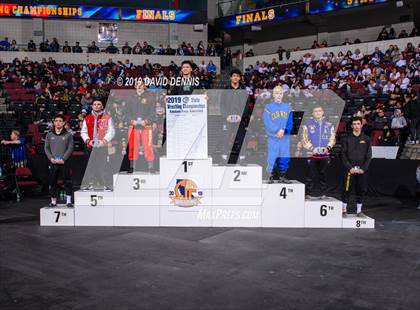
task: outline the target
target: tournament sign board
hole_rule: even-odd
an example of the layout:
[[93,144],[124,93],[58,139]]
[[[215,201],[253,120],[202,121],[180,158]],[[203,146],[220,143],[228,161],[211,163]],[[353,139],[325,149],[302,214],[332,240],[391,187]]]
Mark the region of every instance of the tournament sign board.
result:
[[167,154],[168,159],[208,159],[207,112],[207,101],[205,95],[179,95],[177,96],[166,96],[166,102]]

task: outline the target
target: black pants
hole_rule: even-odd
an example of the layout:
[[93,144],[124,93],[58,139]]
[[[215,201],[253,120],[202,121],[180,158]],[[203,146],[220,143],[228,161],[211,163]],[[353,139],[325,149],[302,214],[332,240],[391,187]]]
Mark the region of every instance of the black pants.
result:
[[306,194],[310,195],[314,190],[314,183],[318,178],[320,192],[324,194],[327,190],[327,170],[330,162],[330,158],[308,158],[308,171],[306,181]]
[[410,119],[410,132],[411,140],[420,140],[420,118],[414,118]]
[[52,198],[57,198],[58,189],[59,181],[62,181],[67,195],[69,196],[72,195],[72,181],[71,179],[69,163],[65,162],[66,163],[62,165],[58,164],[50,164],[49,169],[49,182],[50,194]]
[[89,161],[83,180],[82,186],[88,186],[91,184],[95,186],[105,186],[110,187],[112,183],[112,179],[111,165],[108,161],[108,147],[98,147],[88,150],[89,156]]
[[350,172],[347,172],[345,176],[344,190],[343,193],[342,199],[344,203],[348,203],[350,197],[351,189],[354,185],[356,192],[356,202],[359,203],[363,203],[363,199],[367,191],[367,177],[366,173],[362,174],[350,174]]

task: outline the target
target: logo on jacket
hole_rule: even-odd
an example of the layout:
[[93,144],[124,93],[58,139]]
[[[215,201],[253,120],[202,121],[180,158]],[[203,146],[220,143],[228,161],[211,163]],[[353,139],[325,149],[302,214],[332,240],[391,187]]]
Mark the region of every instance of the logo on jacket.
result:
[[309,125],[308,128],[310,133],[313,134],[315,133],[315,126],[313,125]]
[[175,186],[173,191],[169,191],[169,197],[174,205],[181,207],[191,207],[196,206],[201,203],[201,198],[202,200],[203,195],[202,191],[198,191],[196,183],[194,181],[187,179],[177,179]]

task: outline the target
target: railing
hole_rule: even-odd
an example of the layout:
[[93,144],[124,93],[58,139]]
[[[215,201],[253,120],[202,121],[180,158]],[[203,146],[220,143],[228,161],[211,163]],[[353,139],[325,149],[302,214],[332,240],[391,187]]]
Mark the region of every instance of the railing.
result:
[[22,59],[27,57],[32,61],[41,62],[44,58],[47,59],[51,56],[57,63],[78,64],[86,64],[91,63],[95,64],[108,62],[110,58],[115,62],[120,61],[124,63],[127,59],[135,65],[143,65],[147,58],[151,64],[158,63],[164,66],[169,66],[171,61],[174,61],[179,66],[183,60],[191,60],[197,65],[204,61],[207,66],[210,60],[216,65],[217,73],[220,73],[220,57],[202,56],[183,56],[149,55],[117,54],[95,53],[65,53],[59,52],[55,53],[47,52],[24,52],[2,51],[0,54],[0,61],[11,63],[15,58]]

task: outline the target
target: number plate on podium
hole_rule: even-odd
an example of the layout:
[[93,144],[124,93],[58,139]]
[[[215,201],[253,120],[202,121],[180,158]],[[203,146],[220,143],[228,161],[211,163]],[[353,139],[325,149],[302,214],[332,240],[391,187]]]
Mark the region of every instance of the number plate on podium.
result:
[[342,228],[342,202],[336,199],[332,198],[327,198],[325,199],[313,199],[305,201],[305,227],[316,228]]
[[120,173],[114,175],[114,206],[135,206],[142,205],[146,206],[159,205],[159,174],[148,174],[139,172],[134,174]]
[[304,227],[304,184],[296,181],[290,181],[290,184],[280,183],[272,183],[274,184],[263,183],[262,221],[262,227]]
[[105,205],[112,206],[114,203],[114,193],[111,191],[83,191],[79,190],[74,193],[75,205],[88,205],[93,207],[100,206],[107,206]]
[[262,199],[262,170],[261,166],[255,166],[214,166],[212,174],[213,202],[213,206],[219,206],[236,205],[240,206],[247,205],[261,205]]
[[59,206],[55,207],[45,207],[40,209],[40,226],[74,226],[75,222],[74,209],[72,208],[68,208],[64,206]]
[[349,214],[344,218],[343,219],[343,223],[342,227],[345,228],[353,228],[360,229],[367,228],[371,229],[375,228],[375,221],[374,219],[367,216],[359,217],[358,217],[354,214]]
[[114,192],[96,191],[76,191],[75,194],[75,226],[114,226]]

